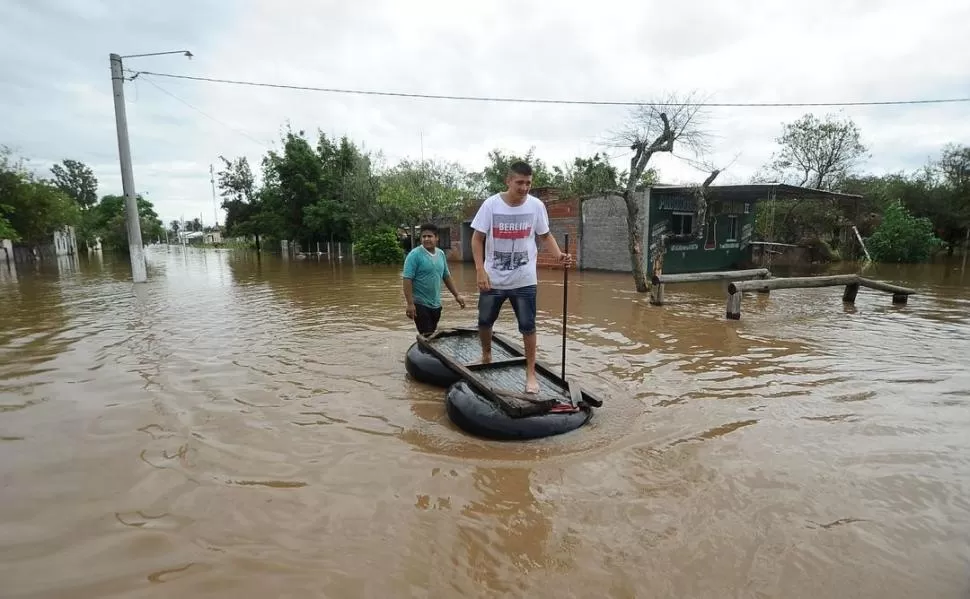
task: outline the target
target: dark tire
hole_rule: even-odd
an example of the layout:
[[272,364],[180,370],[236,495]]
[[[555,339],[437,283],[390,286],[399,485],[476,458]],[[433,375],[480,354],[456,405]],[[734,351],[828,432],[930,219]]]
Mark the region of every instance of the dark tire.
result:
[[577,429],[586,424],[592,417],[592,410],[587,407],[576,413],[551,413],[521,418],[513,418],[509,416],[491,401],[478,393],[463,379],[448,387],[446,394],[446,411],[452,422],[461,429],[476,436],[497,440],[521,440],[542,438],[566,433]]
[[408,350],[405,357],[405,367],[408,373],[417,381],[436,386],[446,388],[460,380],[460,376],[443,363],[433,354],[415,342]]

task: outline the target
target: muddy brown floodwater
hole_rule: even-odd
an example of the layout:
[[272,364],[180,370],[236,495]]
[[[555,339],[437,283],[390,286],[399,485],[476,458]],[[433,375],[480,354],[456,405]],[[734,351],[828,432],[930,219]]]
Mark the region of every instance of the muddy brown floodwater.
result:
[[[567,372],[607,398],[589,426],[564,436],[526,443],[485,442],[457,431],[442,409],[443,392],[408,380],[402,358],[414,338],[395,270],[246,253],[161,246],[149,248],[150,282],[133,287],[126,262],[105,255],[0,274],[0,596],[11,598],[208,597],[584,597],[967,598],[970,580],[970,275],[955,265],[874,268],[867,274],[917,289],[906,307],[893,307],[887,295],[861,290],[855,308],[843,307],[840,287],[747,296],[740,321],[724,320],[724,293],[718,283],[668,287],[665,307],[649,306],[624,274],[575,272],[571,275]],[[540,358],[559,365],[562,272],[545,271],[539,294]],[[441,326],[474,325],[474,305],[462,312],[449,299]],[[459,286],[474,300],[474,271],[453,264]],[[498,329],[515,336],[514,320],[506,306]]]

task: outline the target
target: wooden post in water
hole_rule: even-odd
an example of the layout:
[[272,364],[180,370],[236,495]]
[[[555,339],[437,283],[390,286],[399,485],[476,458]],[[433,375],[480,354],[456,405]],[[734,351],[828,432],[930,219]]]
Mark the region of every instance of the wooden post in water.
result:
[[[727,281],[754,279],[765,279],[772,275],[767,268],[754,269],[729,271],[719,271],[673,274],[666,274],[654,275],[651,280],[650,304],[655,305],[663,305],[665,284],[670,284],[696,282]],[[767,290],[761,292],[768,293]]]
[[851,283],[846,286],[844,291],[843,300],[844,303],[853,303],[855,302],[859,287],[859,283],[858,282],[854,283]]
[[740,290],[735,293],[729,293],[728,295],[726,309],[726,319],[733,320],[740,320],[741,305],[743,294]]
[[732,282],[728,285],[727,294],[726,318],[736,320],[740,318],[741,297],[744,291],[786,289],[795,289],[814,288],[834,286],[845,286],[843,297],[844,303],[854,303],[860,286],[880,291],[892,293],[892,304],[906,304],[910,295],[915,294],[915,290],[879,281],[865,278],[855,274],[825,276],[782,278],[763,280],[749,280]]

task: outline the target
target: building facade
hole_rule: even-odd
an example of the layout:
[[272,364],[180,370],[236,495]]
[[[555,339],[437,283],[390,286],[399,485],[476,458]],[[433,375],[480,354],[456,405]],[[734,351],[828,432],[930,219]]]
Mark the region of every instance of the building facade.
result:
[[[681,273],[724,270],[742,267],[751,262],[757,205],[763,202],[792,202],[801,199],[858,200],[862,197],[778,184],[711,186],[705,190],[706,205],[703,231],[699,222],[697,188],[692,186],[653,186],[636,194],[644,235],[644,266],[649,276],[653,274],[653,257],[665,235],[697,236],[685,242],[665,243],[663,273]],[[560,197],[557,188],[534,188],[531,193],[545,203],[550,218],[550,228],[562,247],[567,232],[569,236],[569,251],[574,255],[578,269],[623,272],[632,272],[626,204],[621,196],[611,195],[584,199]],[[466,209],[461,223],[453,223],[453,229],[460,227],[460,235],[450,237],[449,260],[473,262],[471,247],[471,222],[481,202],[477,202]],[[539,266],[555,266],[554,261],[546,254],[540,253]]]

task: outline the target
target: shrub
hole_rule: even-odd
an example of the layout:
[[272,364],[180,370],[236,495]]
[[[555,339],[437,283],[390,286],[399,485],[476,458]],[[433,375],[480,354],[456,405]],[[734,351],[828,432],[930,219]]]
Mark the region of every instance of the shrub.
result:
[[942,241],[934,233],[933,225],[929,219],[924,217],[918,218],[912,216],[898,199],[889,203],[886,209],[881,223],[866,241],[872,260],[879,262],[912,263],[924,262],[942,245]]
[[363,264],[378,264],[385,265],[402,263],[404,258],[404,252],[395,233],[392,229],[386,228],[370,232],[363,235],[354,243],[354,252]]

